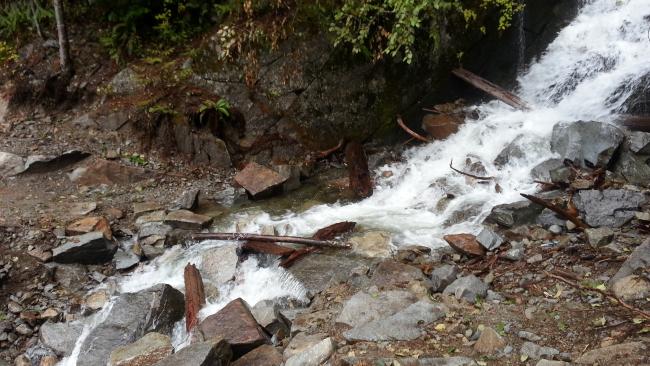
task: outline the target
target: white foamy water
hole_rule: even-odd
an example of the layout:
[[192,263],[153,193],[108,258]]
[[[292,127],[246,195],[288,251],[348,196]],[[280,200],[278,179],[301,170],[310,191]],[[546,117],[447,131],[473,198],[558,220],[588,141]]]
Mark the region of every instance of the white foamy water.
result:
[[[441,237],[448,233],[474,231],[494,205],[520,200],[519,193],[531,193],[537,189],[529,173],[534,166],[553,156],[549,146],[549,139],[554,125],[560,122],[595,119],[607,122],[612,120],[643,75],[650,74],[650,40],[648,36],[650,9],[650,0],[594,0],[586,2],[580,13],[557,37],[540,60],[532,64],[528,71],[519,77],[518,93],[532,108],[527,111],[517,111],[496,100],[476,107],[479,118],[467,121],[457,133],[447,139],[412,148],[403,157],[404,162],[382,167],[376,171],[376,188],[373,196],[357,203],[316,206],[304,212],[273,217],[266,213],[250,215],[245,231],[260,232],[265,225],[273,225],[282,234],[309,235],[320,228],[343,220],[355,221],[362,225],[393,232],[393,244],[421,244],[433,247],[443,245]],[[261,268],[255,259],[250,259],[238,265],[234,280],[218,286],[219,297],[211,301],[199,314],[203,318],[217,311],[234,298],[240,297],[252,305],[262,300],[282,297],[305,298],[305,289],[287,272],[276,265]],[[122,292],[138,291],[160,283],[166,283],[184,291],[183,270],[188,263],[200,264],[202,251],[229,243],[205,242],[188,248],[173,247],[162,256],[120,280],[118,289]],[[496,193],[494,183],[480,185],[450,170],[449,165],[452,159],[456,168],[465,169],[464,162],[468,156],[483,163],[489,176],[494,176],[501,188],[501,193]],[[492,164],[497,155],[516,138],[525,155],[499,168]],[[89,320],[73,354],[62,363],[75,366],[82,340],[108,313],[109,306]],[[176,325],[173,337],[176,348],[182,347],[186,340],[183,320]],[[456,197],[442,208],[437,203],[450,192]],[[452,218],[460,212],[465,213],[464,218],[456,223]],[[381,172],[392,171],[392,176],[385,178]],[[215,280],[203,277],[208,284]]]
[[[518,94],[532,107],[530,111],[517,111],[500,102],[494,101],[476,107],[480,116],[477,120],[467,120],[458,133],[445,140],[413,148],[404,155],[404,162],[380,168],[376,173],[377,185],[373,196],[358,203],[315,206],[306,212],[276,217],[261,215],[253,220],[259,225],[291,224],[290,234],[307,235],[324,226],[344,220],[355,221],[363,225],[392,232],[394,244],[420,244],[432,246],[443,245],[442,236],[448,233],[474,231],[494,205],[521,200],[519,194],[535,192],[536,187],[530,175],[531,168],[551,157],[549,138],[555,123],[588,120],[611,121],[642,76],[650,72],[650,40],[648,36],[650,9],[650,0],[594,0],[586,3],[576,19],[563,29],[538,62],[534,63],[527,72],[519,77]],[[467,155],[477,157],[486,167],[487,175],[496,177],[503,193],[497,194],[493,185],[483,185],[467,182],[466,178],[451,171],[449,164],[453,158],[456,168],[460,168]],[[500,168],[495,167],[492,163],[501,150],[521,134],[526,137],[518,143],[525,153],[525,158],[515,160]],[[461,210],[469,214],[467,220],[450,226],[447,222]],[[439,210],[436,205],[449,192],[456,196],[445,209]],[[392,171],[391,178],[381,178],[381,171]]]

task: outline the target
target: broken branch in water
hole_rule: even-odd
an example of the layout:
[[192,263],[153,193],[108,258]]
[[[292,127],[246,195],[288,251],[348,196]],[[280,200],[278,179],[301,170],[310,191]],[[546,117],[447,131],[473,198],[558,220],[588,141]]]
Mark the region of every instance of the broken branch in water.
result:
[[590,227],[586,224],[579,218],[568,210],[562,208],[552,203],[546,201],[538,197],[526,194],[521,193],[521,196],[533,202],[551,210],[561,216],[575,224],[579,229],[585,229]]
[[621,299],[615,295],[597,288],[587,287],[569,280],[559,275],[544,271],[545,275],[559,280],[568,285],[581,290],[596,292],[602,295],[615,301],[622,306],[627,309],[631,311],[640,315],[646,319],[650,320],[650,313],[644,311],[628,304]]
[[[356,225],[356,222],[349,222],[345,221],[334,224],[318,230],[312,237],[312,239],[319,240],[332,240],[341,235],[353,230]],[[303,256],[316,250],[316,247],[309,247],[294,251],[288,258],[287,258],[280,263],[280,267],[286,268],[290,267],[292,264]]]
[[400,127],[408,134],[417,140],[424,142],[431,142],[431,140],[413,131],[406,126],[401,117],[398,114],[397,118],[397,122]]
[[485,92],[497,99],[517,109],[524,110],[528,110],[529,108],[523,100],[514,94],[495,84],[469,71],[462,68],[457,68],[452,71],[453,74],[476,88]]
[[188,264],[184,270],[185,300],[186,331],[189,332],[198,324],[198,314],[204,304],[205,306],[205,295],[203,282],[199,270],[192,264]]
[[449,167],[454,171],[458,173],[475,179],[482,180],[494,180],[495,178],[490,176],[486,177],[479,176],[464,172],[457,169],[453,167],[453,158],[450,162]]
[[248,241],[250,240],[264,242],[282,242],[299,244],[318,247],[349,248],[347,244],[330,241],[288,236],[282,236],[266,235],[242,233],[196,233],[191,235],[193,240],[225,240]]

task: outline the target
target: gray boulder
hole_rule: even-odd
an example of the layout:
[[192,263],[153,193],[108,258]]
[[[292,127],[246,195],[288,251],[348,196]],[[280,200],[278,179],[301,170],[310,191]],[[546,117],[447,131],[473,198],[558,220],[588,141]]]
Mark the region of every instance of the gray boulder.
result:
[[183,192],[181,196],[176,200],[172,206],[173,210],[183,209],[184,210],[193,210],[198,207],[200,191],[199,189],[191,189]]
[[119,296],[113,303],[105,320],[94,328],[83,342],[79,356],[78,366],[102,365],[107,363],[111,353],[116,347],[125,345],[133,342],[148,332],[156,332],[169,335],[175,322],[181,319],[184,314],[184,295],[179,291],[164,283],[136,293],[126,293]]
[[413,340],[419,338],[423,333],[421,326],[435,321],[440,318],[445,316],[447,310],[445,306],[440,304],[434,304],[426,300],[421,300],[396,313],[386,318],[375,320],[344,332],[343,336],[349,341],[373,341],[371,342],[398,340]]
[[330,338],[326,338],[312,346],[286,360],[285,366],[304,366],[321,365],[334,353],[335,347],[334,341]]
[[628,137],[629,146],[629,150],[636,154],[646,155],[650,153],[650,133],[637,131],[635,131],[630,133]]
[[443,265],[433,270],[431,274],[432,290],[434,292],[439,292],[443,290],[457,278],[459,271],[458,267],[454,265]]
[[485,298],[487,294],[488,286],[476,276],[472,275],[468,275],[457,279],[444,289],[443,294],[455,296],[458,299],[464,299],[471,303],[475,303],[478,298]]
[[632,275],[636,270],[641,269],[645,269],[650,268],[650,239],[647,239],[633,251],[627,259],[623,264],[617,273],[611,278],[609,283],[613,284],[617,281],[625,277]]
[[0,152],[0,177],[4,177],[16,175],[24,171],[25,169],[25,160],[21,157],[17,155],[10,153],[4,152]]
[[604,246],[610,243],[614,237],[614,231],[610,228],[605,227],[601,228],[589,228],[584,231],[586,236],[589,243],[592,247],[597,247]]
[[69,356],[74,348],[76,342],[83,330],[83,325],[78,323],[54,323],[49,321],[41,325],[39,335],[39,339],[43,344],[43,345],[52,350],[56,355],[64,357]]
[[574,198],[574,202],[579,211],[584,214],[585,222],[592,227],[620,227],[626,223],[634,217],[635,213],[642,204],[646,202],[646,198],[642,193],[623,189],[608,189],[603,191],[593,190],[581,190]]
[[144,84],[140,81],[136,72],[132,69],[127,67],[116,74],[112,79],[109,84],[110,92],[117,94],[131,94],[136,92],[142,88]]
[[228,366],[232,357],[232,351],[227,341],[220,339],[214,339],[204,342],[196,343],[184,348],[161,361],[156,364],[156,366],[178,366],[185,365],[208,366]]
[[234,276],[236,269],[238,260],[236,244],[229,244],[206,250],[201,256],[201,262],[198,267],[204,280],[208,281],[216,285],[220,285],[232,279]]
[[619,174],[632,184],[644,186],[648,186],[650,178],[650,155],[636,155],[627,149],[623,149],[613,169],[614,172]]
[[140,257],[135,254],[131,251],[126,251],[118,250],[114,257],[115,269],[119,271],[120,270],[126,270],[136,265],[140,262]]
[[371,295],[365,292],[358,292],[346,301],[340,314],[335,322],[346,324],[352,326],[359,326],[367,323],[371,321],[381,319],[394,314],[400,310],[416,302],[418,297],[407,291],[386,291]]
[[613,125],[605,123],[593,121],[578,121],[571,123],[561,123],[554,126],[551,141],[551,150],[559,155],[564,159],[569,159],[579,166],[586,167],[585,161],[596,166],[608,166],[614,154],[626,137],[621,129]]
[[559,169],[565,168],[562,159],[549,159],[534,167],[531,171],[531,175],[534,179],[547,182],[552,182],[552,173]]
[[498,205],[493,208],[491,212],[485,220],[487,222],[495,223],[499,225],[507,228],[534,223],[544,208],[541,206],[528,201],[520,201],[514,203]]
[[101,264],[110,261],[117,250],[117,246],[114,242],[107,239],[101,231],[95,231],[81,235],[72,237],[68,237],[65,243],[53,249],[52,254],[52,261],[59,263]]
[[483,227],[482,229],[476,237],[476,239],[483,247],[489,251],[492,251],[498,248],[505,240],[498,234],[488,227]]

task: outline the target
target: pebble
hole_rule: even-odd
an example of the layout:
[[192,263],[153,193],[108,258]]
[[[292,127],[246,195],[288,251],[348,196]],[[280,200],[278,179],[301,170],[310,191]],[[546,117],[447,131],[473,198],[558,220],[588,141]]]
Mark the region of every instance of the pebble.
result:
[[526,263],[532,264],[543,261],[543,257],[542,254],[537,254],[527,259]]
[[525,331],[519,331],[518,334],[519,337],[525,340],[527,340],[533,342],[540,341],[542,338],[539,336],[531,332]]
[[16,332],[22,335],[27,336],[32,334],[33,332],[33,330],[26,324],[20,324],[15,328]]
[[561,234],[562,232],[562,227],[556,224],[549,226],[549,231],[554,234],[557,235]]

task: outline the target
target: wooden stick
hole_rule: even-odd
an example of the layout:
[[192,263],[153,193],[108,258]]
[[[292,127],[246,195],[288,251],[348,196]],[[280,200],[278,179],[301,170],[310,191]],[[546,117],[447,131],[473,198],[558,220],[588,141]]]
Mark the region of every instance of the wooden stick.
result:
[[198,314],[202,307],[206,303],[204,288],[202,278],[197,268],[192,264],[188,264],[184,270],[185,298],[186,331],[190,332],[198,323]]
[[484,177],[475,175],[461,171],[453,167],[453,158],[450,162],[449,167],[454,171],[458,173],[475,179],[482,180],[494,180],[494,177],[488,176],[489,177]]
[[571,214],[569,211],[535,196],[530,195],[521,193],[520,195],[525,198],[529,200],[553,211],[568,220],[575,224],[577,228],[584,229],[588,228],[590,227],[586,224],[576,216]]
[[193,240],[227,240],[246,241],[250,240],[268,242],[282,242],[299,244],[318,247],[349,248],[349,245],[330,241],[318,240],[300,237],[282,236],[265,235],[242,233],[196,233],[191,235]]
[[322,151],[321,151],[316,154],[316,158],[319,159],[323,159],[342,148],[344,144],[344,139],[341,139],[337,145],[332,148]]
[[514,94],[495,84],[469,71],[462,68],[452,70],[453,74],[476,88],[481,90],[489,94],[495,98],[517,109],[524,110],[530,109],[524,101]]
[[650,313],[644,311],[628,304],[613,294],[596,288],[587,287],[577,283],[575,283],[559,275],[544,271],[546,276],[554,278],[563,282],[575,288],[588,291],[596,292],[608,298],[612,299],[625,308],[640,315],[646,319],[650,319]]
[[431,140],[413,131],[406,126],[401,117],[398,114],[397,118],[397,122],[400,127],[407,133],[414,138],[422,142],[431,142]]

